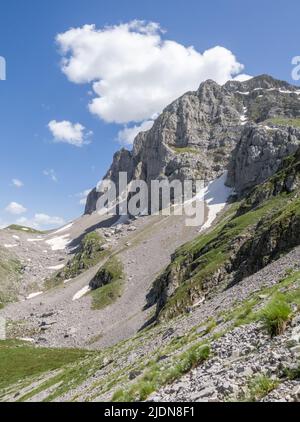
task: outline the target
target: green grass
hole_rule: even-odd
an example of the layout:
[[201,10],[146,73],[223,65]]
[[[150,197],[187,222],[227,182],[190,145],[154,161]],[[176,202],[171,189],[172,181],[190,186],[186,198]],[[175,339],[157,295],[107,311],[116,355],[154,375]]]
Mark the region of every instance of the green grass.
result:
[[300,128],[300,117],[298,118],[291,118],[277,117],[273,117],[275,118],[271,118],[263,123],[284,126],[292,126],[298,128]]
[[290,306],[285,295],[281,294],[276,294],[261,312],[260,318],[266,328],[271,336],[276,336],[282,334],[285,330],[286,326],[292,315],[292,311]]
[[0,307],[17,300],[18,296],[19,283],[22,269],[21,263],[15,258],[11,256],[5,251],[0,248]]
[[260,400],[266,396],[278,386],[279,382],[264,375],[259,375],[250,380],[249,385],[249,394],[248,401],[250,401],[255,402]]
[[93,232],[86,235],[82,241],[80,247],[79,251],[67,264],[63,269],[59,271],[46,281],[45,285],[47,290],[58,286],[62,284],[66,280],[75,278],[90,268],[96,265],[103,259],[107,256],[109,252],[103,250],[104,241],[100,235],[96,232]]
[[101,275],[104,274],[110,278],[110,283],[91,292],[92,298],[92,310],[99,310],[103,309],[117,301],[118,298],[120,298],[123,292],[124,283],[124,279],[123,266],[120,260],[115,257],[113,257],[108,260],[106,264],[101,268],[96,276],[101,278]]
[[8,225],[7,229],[17,231],[21,231],[25,233],[36,234],[42,234],[46,233],[45,231],[41,231],[28,227],[14,224],[9,226]]
[[0,341],[0,389],[5,388],[27,377],[30,377],[61,368],[66,365],[81,359],[87,355],[86,351],[67,349],[62,350],[58,349],[53,349],[35,348],[16,341]]
[[164,367],[156,363],[155,363],[145,372],[137,382],[132,385],[128,386],[128,389],[124,388],[116,391],[112,398],[112,402],[127,402],[142,401],[146,400],[149,395],[161,388],[161,387],[178,379],[188,372],[202,363],[210,357],[210,346],[206,344],[201,343],[192,346],[186,351],[174,357],[168,367]]
[[198,154],[199,152],[199,150],[195,147],[171,147],[172,150],[177,154],[185,154],[189,153],[190,154]]
[[286,377],[290,380],[299,380],[300,378],[300,363],[299,366],[295,368],[286,368],[284,372]]

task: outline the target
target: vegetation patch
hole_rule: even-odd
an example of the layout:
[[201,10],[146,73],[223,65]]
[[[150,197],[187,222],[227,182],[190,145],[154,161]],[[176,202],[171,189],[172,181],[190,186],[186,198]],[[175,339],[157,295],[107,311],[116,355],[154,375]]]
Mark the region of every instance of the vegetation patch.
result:
[[137,382],[132,385],[127,389],[118,390],[114,395],[112,399],[113,402],[127,402],[142,401],[146,400],[149,395],[158,390],[165,385],[174,381],[202,363],[210,357],[210,346],[206,344],[201,343],[192,346],[186,351],[176,356],[166,365],[156,363],[151,366]]
[[123,266],[120,260],[115,257],[111,257],[107,262],[99,271],[94,278],[100,280],[105,279],[106,284],[96,289],[91,292],[92,298],[92,310],[99,310],[103,309],[117,301],[118,298],[120,298],[123,292],[124,282],[124,277]]
[[287,299],[284,295],[280,294],[276,294],[261,312],[260,317],[261,320],[271,336],[276,336],[281,334],[285,331],[287,324],[291,317],[292,311]]
[[1,375],[0,380],[0,389],[5,388],[27,377],[30,377],[61,368],[65,365],[81,359],[87,355],[87,351],[67,349],[52,349],[36,348],[17,341],[4,340],[6,341],[0,341],[0,371]]
[[92,232],[85,236],[81,243],[79,252],[67,263],[63,270],[58,271],[57,273],[46,281],[45,286],[49,289],[60,285],[66,280],[72,279],[78,276],[90,268],[98,264],[101,260],[105,258],[109,252],[103,248],[104,242],[100,235],[96,232]]
[[300,128],[300,117],[298,118],[291,118],[277,117],[273,117],[275,118],[271,118],[264,122],[265,124],[269,124],[283,126],[290,126],[298,128]]
[[11,302],[16,301],[18,297],[19,283],[23,268],[21,263],[17,259],[12,257],[4,250],[0,248],[0,308]]
[[279,385],[279,381],[263,375],[252,378],[251,380],[250,380],[248,388],[249,388],[249,396],[246,396],[246,401],[248,401],[255,402],[260,400],[265,397]]
[[9,226],[8,225],[7,229],[17,231],[21,231],[25,233],[36,234],[44,234],[48,232],[44,231],[40,231],[33,228],[28,227],[14,224]]

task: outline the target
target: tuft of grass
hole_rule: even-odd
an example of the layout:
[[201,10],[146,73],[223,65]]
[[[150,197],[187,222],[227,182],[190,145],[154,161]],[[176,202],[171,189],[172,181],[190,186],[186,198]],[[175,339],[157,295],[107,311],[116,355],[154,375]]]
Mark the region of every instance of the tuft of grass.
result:
[[300,379],[300,363],[299,366],[295,368],[289,368],[285,369],[284,374],[285,372],[286,377],[290,380],[296,380]]
[[137,382],[128,389],[119,390],[113,395],[112,400],[114,402],[127,402],[142,401],[146,400],[148,396],[163,386],[174,381],[202,363],[210,357],[210,345],[200,343],[192,346],[186,351],[176,356],[169,366],[165,367],[156,363],[151,366]]
[[260,400],[266,396],[278,386],[279,382],[264,375],[259,375],[261,376],[257,376],[250,380],[249,385],[249,401],[253,401],[255,402]]
[[103,274],[110,279],[110,283],[91,292],[92,298],[92,310],[99,310],[103,309],[112,304],[121,296],[123,292],[124,282],[124,277],[123,266],[120,260],[115,257],[111,257],[107,262],[99,271],[96,277],[101,277],[102,273]]
[[290,306],[285,295],[280,294],[276,293],[273,297],[269,303],[265,307],[261,312],[260,316],[260,320],[264,323],[265,328],[268,330],[269,334],[273,337],[281,334],[285,331],[287,324],[291,317],[292,311]]

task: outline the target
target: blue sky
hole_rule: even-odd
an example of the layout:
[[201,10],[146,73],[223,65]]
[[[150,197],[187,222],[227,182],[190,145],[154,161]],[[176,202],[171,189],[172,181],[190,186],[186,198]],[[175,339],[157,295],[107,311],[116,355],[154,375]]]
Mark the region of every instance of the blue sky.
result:
[[[186,47],[193,46],[200,64],[202,52],[220,45],[235,55],[237,61],[246,67],[239,72],[254,75],[266,73],[291,82],[292,57],[300,55],[300,3],[296,0],[259,1],[215,0],[208,2],[196,0],[165,0],[161,1],[112,0],[108,1],[92,0],[25,0],[3,0],[1,4],[0,25],[0,56],[5,57],[7,64],[7,81],[0,81],[0,128],[1,150],[0,183],[0,224],[10,223],[22,218],[41,226],[58,225],[62,220],[69,221],[83,212],[79,194],[95,185],[108,169],[114,152],[119,149],[118,134],[125,126],[130,127],[146,123],[152,118],[153,111],[159,112],[167,98],[171,98],[173,86],[186,86],[185,76],[197,83],[197,64],[194,72],[192,63],[182,64],[182,75],[170,75],[171,83],[164,97],[142,107],[133,95],[133,104],[126,105],[120,110],[115,106],[106,112],[102,107],[93,112],[87,107],[99,94],[91,93],[96,77],[87,82],[88,76],[69,65],[63,73],[59,48],[67,44],[72,49],[66,35],[59,45],[55,40],[58,34],[64,34],[72,28],[81,28],[85,25],[95,24],[95,28],[88,30],[91,36],[96,36],[93,48],[97,39],[97,30],[138,20],[146,23],[122,30],[145,34],[143,41],[147,42],[147,37],[159,36],[162,43],[166,40],[174,41],[178,50],[183,47],[183,62],[187,52]],[[54,142],[54,136],[48,127],[50,121],[79,123],[92,133],[89,137],[89,143],[80,147],[64,142]],[[127,44],[122,47],[123,38],[112,36],[109,41],[113,52],[107,51],[101,58],[98,73],[105,72],[101,67],[107,61],[111,61],[110,66],[114,65],[113,56],[123,51],[122,60],[130,64],[130,54],[126,58]],[[107,105],[116,94],[116,86],[122,92],[132,92],[132,79],[138,79],[134,73],[121,80],[122,72],[113,79],[108,78]],[[159,51],[158,67],[162,62],[167,75],[169,67],[165,62],[166,48]],[[160,89],[160,84],[147,78],[147,72],[143,83],[153,90]],[[161,33],[158,28],[151,28],[146,22],[156,22],[167,32]],[[6,209],[10,203],[22,205],[23,209]],[[13,184],[12,179],[22,180],[23,186],[18,187]],[[222,69],[222,51],[215,62]],[[66,58],[75,57],[75,50],[70,50]],[[209,73],[209,65],[207,70],[199,76],[199,85],[203,76]],[[49,221],[41,216],[36,218],[36,214],[49,215]],[[85,65],[77,56],[77,65]],[[144,116],[138,116],[141,109]]]

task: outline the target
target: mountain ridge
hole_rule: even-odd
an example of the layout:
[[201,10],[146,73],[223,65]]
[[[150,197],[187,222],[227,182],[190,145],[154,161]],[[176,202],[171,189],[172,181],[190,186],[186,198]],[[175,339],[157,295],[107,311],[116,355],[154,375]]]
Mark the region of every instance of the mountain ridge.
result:
[[[267,120],[278,116],[291,119],[299,117],[299,88],[282,81],[277,80],[267,75],[262,75],[245,82],[231,81],[222,86],[211,80],[203,82],[197,91],[187,93],[165,108],[149,131],[138,134],[134,142],[132,152],[123,148],[115,154],[112,165],[104,178],[113,181],[118,188],[118,172],[128,172],[128,181],[138,179],[144,180],[149,184],[152,180],[164,178],[170,180],[202,179],[208,182],[220,176],[228,166],[231,154],[241,137],[248,122],[258,125]],[[100,195],[95,187],[88,196],[85,210],[85,214],[92,214],[96,209]]]

